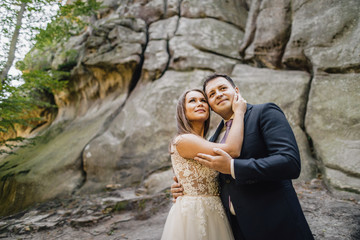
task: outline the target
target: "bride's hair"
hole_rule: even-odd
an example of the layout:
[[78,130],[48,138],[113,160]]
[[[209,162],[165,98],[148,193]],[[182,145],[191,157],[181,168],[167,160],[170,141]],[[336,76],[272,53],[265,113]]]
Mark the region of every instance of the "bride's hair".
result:
[[[185,101],[186,95],[190,92],[195,91],[199,92],[207,99],[203,91],[199,89],[192,89],[184,92],[180,97],[177,104],[176,118],[177,122],[177,135],[179,135],[189,133],[194,133],[191,123],[189,121],[186,116]],[[210,110],[209,113],[209,118],[205,121],[204,132],[204,137],[205,137],[209,129],[210,121]]]

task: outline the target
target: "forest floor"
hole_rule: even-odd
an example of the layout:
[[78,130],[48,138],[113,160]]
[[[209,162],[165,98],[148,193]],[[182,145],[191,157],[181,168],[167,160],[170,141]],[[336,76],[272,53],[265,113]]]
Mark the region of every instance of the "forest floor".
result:
[[[172,202],[168,193],[161,193],[149,196],[141,193],[141,189],[119,189],[113,188],[100,193],[78,196],[74,196],[70,198],[46,202],[18,214],[0,219],[0,239],[59,239],[63,240],[90,239],[102,240],[108,239],[115,240],[132,239],[151,240],[160,239],[165,221]],[[345,199],[333,196],[324,186],[323,182],[317,178],[308,183],[293,183],[302,206],[305,215],[316,240],[350,240],[360,239],[360,202],[352,198]]]

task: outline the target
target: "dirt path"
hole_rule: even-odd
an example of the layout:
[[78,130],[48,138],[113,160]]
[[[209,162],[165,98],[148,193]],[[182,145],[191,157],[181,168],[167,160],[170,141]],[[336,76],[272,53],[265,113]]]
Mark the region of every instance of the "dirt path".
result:
[[[47,202],[24,212],[10,217],[0,219],[0,239],[59,239],[63,240],[88,239],[94,239],[98,240],[109,239],[119,240],[126,239],[137,240],[135,239],[147,240],[160,239],[163,226],[170,208],[172,204],[167,193],[162,193],[151,196],[142,195],[131,189],[122,189],[84,196],[76,196],[72,198]],[[295,186],[305,214],[316,240],[329,240],[342,239],[351,240],[360,239],[360,203],[352,199],[341,199],[331,196],[320,180],[316,179],[307,184],[296,183]]]

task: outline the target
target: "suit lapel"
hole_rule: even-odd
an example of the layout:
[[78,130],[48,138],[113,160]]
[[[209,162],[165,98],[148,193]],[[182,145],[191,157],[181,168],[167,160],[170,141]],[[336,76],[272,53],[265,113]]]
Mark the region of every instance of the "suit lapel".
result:
[[244,126],[245,128],[245,124],[252,110],[253,106],[254,105],[248,104],[247,105],[247,110],[244,117]]
[[[224,126],[224,121],[222,120],[219,124],[215,132],[211,138],[208,140],[211,142],[215,142]],[[247,108],[244,118],[244,123],[245,125],[246,121],[248,118],[252,110],[253,106],[254,105],[248,104],[247,103]]]
[[219,135],[221,131],[224,126],[224,121],[222,120],[219,124],[214,134],[209,140],[211,142],[215,142]]

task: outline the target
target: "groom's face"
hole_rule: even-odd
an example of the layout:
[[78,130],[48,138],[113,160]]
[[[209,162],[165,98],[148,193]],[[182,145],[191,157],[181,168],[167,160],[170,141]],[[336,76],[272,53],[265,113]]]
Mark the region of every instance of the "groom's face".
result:
[[205,90],[208,100],[208,102],[213,111],[214,111],[218,114],[225,119],[229,119],[233,113],[232,108],[232,104],[234,97],[239,91],[237,87],[234,88],[229,81],[222,77],[219,77],[209,81],[206,86]]

